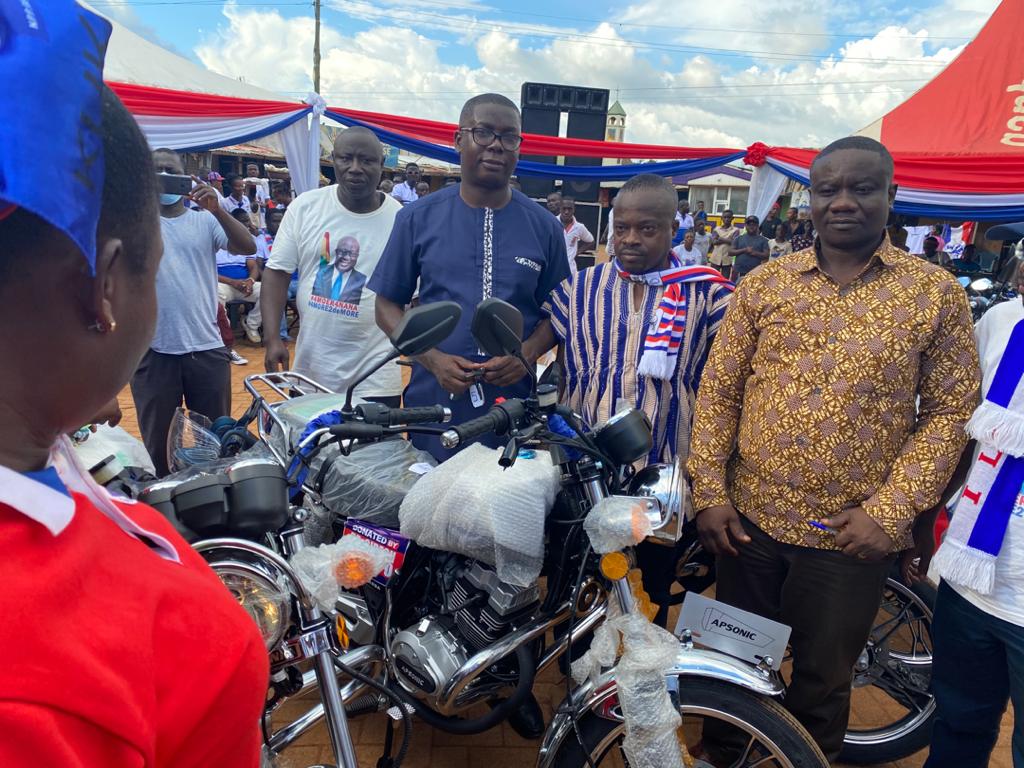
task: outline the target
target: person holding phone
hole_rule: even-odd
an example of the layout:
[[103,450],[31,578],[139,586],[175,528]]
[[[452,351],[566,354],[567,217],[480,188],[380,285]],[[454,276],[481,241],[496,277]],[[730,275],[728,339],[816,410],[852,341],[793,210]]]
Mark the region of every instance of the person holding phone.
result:
[[[229,414],[231,399],[229,357],[215,321],[218,303],[217,251],[224,249],[243,256],[255,254],[256,244],[248,229],[222,207],[215,191],[195,177],[196,187],[186,195],[164,192],[159,195],[161,232],[165,250],[157,281],[158,312],[154,337],[130,384],[142,437],[160,477],[168,473],[166,439],[175,411],[181,404],[212,419]],[[170,149],[157,149],[152,156],[158,173],[183,175],[182,157]],[[203,210],[190,210],[183,205],[186,197],[200,205]]]

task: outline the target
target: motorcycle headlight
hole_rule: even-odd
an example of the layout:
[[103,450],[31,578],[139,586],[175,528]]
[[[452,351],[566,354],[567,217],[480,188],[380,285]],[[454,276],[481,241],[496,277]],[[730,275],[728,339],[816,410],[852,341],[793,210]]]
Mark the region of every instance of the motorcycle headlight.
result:
[[670,464],[652,464],[639,471],[631,481],[629,489],[631,496],[656,498],[660,506],[660,520],[651,522],[655,532],[649,539],[660,543],[673,544],[681,538],[686,515],[689,513],[689,491],[682,462],[678,458]]
[[239,563],[221,563],[210,564],[222,582],[256,623],[262,635],[268,650],[273,650],[282,640],[289,623],[290,615],[290,595],[262,573],[250,569]]

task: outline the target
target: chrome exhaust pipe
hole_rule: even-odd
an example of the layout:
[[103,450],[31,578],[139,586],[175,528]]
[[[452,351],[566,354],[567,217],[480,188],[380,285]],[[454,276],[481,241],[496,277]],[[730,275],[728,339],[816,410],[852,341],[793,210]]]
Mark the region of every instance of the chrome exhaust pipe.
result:
[[[466,705],[465,699],[461,702],[456,702],[470,685],[486,670],[503,659],[514,654],[520,647],[541,637],[549,630],[569,619],[571,609],[568,602],[559,607],[554,617],[529,624],[502,638],[494,644],[477,653],[465,662],[445,683],[433,704],[432,708],[444,715],[453,715]],[[601,605],[584,616],[585,620],[598,611],[603,616],[605,606]],[[576,631],[573,638],[578,639]]]
[[592,632],[605,618],[607,613],[607,602],[601,602],[580,620],[574,622],[571,633],[571,637],[567,636],[560,639],[547,650],[538,663],[537,674],[541,674],[564,653],[569,650],[570,644],[581,639]]

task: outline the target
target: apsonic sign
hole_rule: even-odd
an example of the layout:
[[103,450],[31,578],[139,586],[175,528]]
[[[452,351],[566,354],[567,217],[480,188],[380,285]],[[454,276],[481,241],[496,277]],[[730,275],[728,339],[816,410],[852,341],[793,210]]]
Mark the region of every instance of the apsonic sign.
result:
[[768,658],[772,659],[771,668],[779,670],[792,629],[783,624],[694,593],[688,593],[685,598],[675,630],[677,636],[681,636],[684,630],[689,630],[694,641],[702,645],[752,663],[757,664]]

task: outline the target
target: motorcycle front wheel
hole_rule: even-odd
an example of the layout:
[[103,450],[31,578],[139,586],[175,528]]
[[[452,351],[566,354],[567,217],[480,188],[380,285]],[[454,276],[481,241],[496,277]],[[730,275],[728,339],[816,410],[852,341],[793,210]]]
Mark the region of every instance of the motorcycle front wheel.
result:
[[[701,741],[703,724],[708,718],[724,722],[742,731],[746,746],[729,768],[827,768],[828,762],[808,734],[779,702],[743,688],[714,679],[681,677],[679,681],[680,712],[683,721],[679,736],[689,749],[694,750]],[[629,766],[621,747],[626,727],[620,720],[606,718],[591,710],[578,720],[579,740],[573,731],[567,735],[552,763],[555,768],[586,768],[590,765],[606,768],[646,768],[642,766]],[[710,763],[697,759],[696,768],[712,768]],[[614,707],[611,714],[618,714]]]

